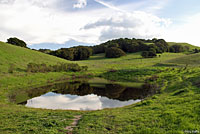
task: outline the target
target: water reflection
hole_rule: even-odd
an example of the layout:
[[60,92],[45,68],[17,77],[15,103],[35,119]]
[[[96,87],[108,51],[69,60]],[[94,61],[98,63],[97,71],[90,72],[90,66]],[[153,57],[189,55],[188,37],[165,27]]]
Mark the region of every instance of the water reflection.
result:
[[28,90],[23,90],[19,92],[14,93],[9,96],[10,100],[18,104],[23,104],[29,107],[39,108],[54,109],[61,109],[84,110],[94,110],[107,108],[120,107],[132,104],[137,102],[144,98],[155,94],[158,89],[159,88],[155,85],[148,84],[146,83],[139,86],[123,86],[119,84],[106,82],[105,83],[99,82],[91,82],[87,80],[82,81],[78,80],[76,81],[60,83],[52,85],[45,86]]
[[134,102],[138,102],[139,100],[134,101],[134,100],[125,101],[113,100],[106,97],[103,97],[95,95],[94,94],[82,96],[72,95],[64,95],[51,92],[48,93],[39,97],[34,98],[30,100],[28,100],[26,106],[29,107],[39,108],[54,109],[63,109],[82,110],[94,110],[107,108],[116,107],[121,107],[127,105],[133,104]]

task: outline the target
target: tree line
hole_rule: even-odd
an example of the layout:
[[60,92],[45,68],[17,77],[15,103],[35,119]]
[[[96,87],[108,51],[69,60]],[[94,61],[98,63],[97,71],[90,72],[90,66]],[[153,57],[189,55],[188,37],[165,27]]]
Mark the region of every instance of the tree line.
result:
[[[166,52],[177,53],[185,52],[189,51],[189,47],[178,44],[169,45],[164,39],[155,39],[157,38],[145,40],[146,39],[139,39],[131,38],[133,39],[124,38],[120,38],[118,39],[110,40],[104,43],[98,44],[100,45],[90,46],[80,46],[68,48],[62,48],[54,51],[49,49],[39,49],[38,51],[48,54],[52,55],[69,60],[73,61],[82,60],[86,60],[92,55],[101,53],[105,53],[105,57],[110,58],[117,58],[126,55],[126,53],[130,53],[141,52],[141,56],[145,58],[151,58],[156,57],[158,53],[159,54]],[[6,42],[17,46],[19,46],[28,48],[25,42],[24,41],[14,37],[15,38],[9,38]],[[196,53],[200,52],[200,50],[198,49],[194,49],[193,52]]]

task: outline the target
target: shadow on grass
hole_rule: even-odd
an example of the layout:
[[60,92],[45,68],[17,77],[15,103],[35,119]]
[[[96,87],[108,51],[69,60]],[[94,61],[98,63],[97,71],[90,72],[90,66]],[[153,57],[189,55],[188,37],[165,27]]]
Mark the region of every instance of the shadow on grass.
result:
[[170,64],[162,63],[158,63],[152,66],[157,67],[177,67],[179,65],[175,64]]
[[26,69],[16,68],[16,71],[21,72],[27,72],[27,70]]

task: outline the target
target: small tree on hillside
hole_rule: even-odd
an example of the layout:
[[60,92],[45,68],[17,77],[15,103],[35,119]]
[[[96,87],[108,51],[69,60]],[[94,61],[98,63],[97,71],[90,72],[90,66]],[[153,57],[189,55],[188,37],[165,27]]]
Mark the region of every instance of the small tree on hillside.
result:
[[141,56],[144,58],[153,58],[157,56],[157,55],[155,51],[145,51],[141,53]]
[[15,37],[13,38],[11,38],[7,39],[7,43],[18,46],[23,47],[25,47],[26,49],[27,45],[24,41],[19,39]]
[[106,53],[105,57],[110,58],[117,58],[123,56],[127,55],[126,54],[123,50],[120,49],[115,47],[110,47],[112,48],[108,48],[106,51]]

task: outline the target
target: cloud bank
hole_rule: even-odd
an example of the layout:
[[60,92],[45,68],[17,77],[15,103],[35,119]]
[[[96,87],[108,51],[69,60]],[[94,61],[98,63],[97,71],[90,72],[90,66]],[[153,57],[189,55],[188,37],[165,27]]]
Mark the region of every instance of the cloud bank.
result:
[[109,18],[102,18],[95,22],[88,24],[83,28],[87,30],[92,29],[101,29],[101,33],[99,39],[101,41],[103,41],[114,38],[126,37],[133,38],[131,37],[140,38],[150,38],[157,37],[161,36],[162,31],[163,31],[168,27],[171,22],[171,21],[167,19],[163,19],[148,13],[136,11],[136,12],[131,13],[123,12],[119,12],[115,14]]
[[[113,0],[106,1],[100,0],[50,0],[46,1],[36,0],[0,0],[0,10],[1,8],[0,17],[1,18],[0,25],[0,40],[6,41],[7,38],[15,36],[24,40],[29,44],[38,44],[45,43],[62,44],[68,41],[73,40],[80,42],[96,44],[112,39],[124,37],[131,38],[158,38],[162,37],[170,41],[183,41],[197,44],[200,43],[196,36],[195,32],[198,32],[197,28],[200,16],[198,15],[187,17],[188,21],[183,24],[177,25],[173,24],[170,19],[157,16],[154,12],[159,10],[164,7],[168,0],[163,1],[165,2],[155,4],[144,10],[135,10],[140,9],[146,5],[145,0],[141,1],[140,3],[136,3],[136,7],[132,10],[130,5],[134,5],[134,2],[129,2],[130,4],[117,5]],[[156,1],[154,0],[147,0],[148,4]]]

